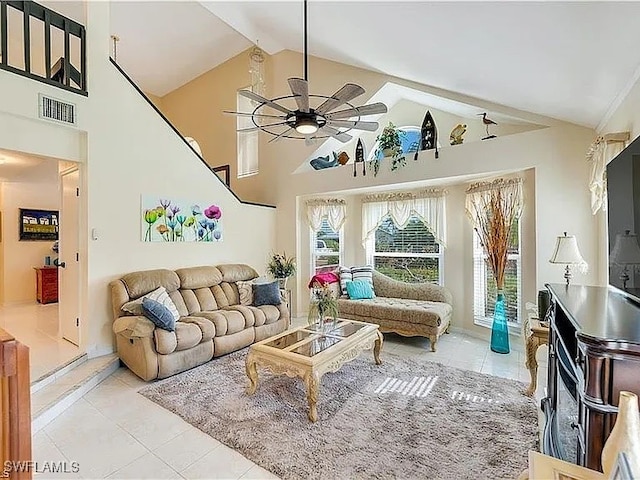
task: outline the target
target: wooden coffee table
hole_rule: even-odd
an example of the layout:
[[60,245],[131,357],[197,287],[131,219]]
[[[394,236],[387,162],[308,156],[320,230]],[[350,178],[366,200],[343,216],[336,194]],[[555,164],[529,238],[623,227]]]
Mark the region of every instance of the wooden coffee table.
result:
[[321,379],[325,373],[337,371],[346,363],[356,358],[363,350],[372,349],[376,364],[381,364],[380,353],[384,339],[378,329],[378,325],[355,321],[338,319],[333,328],[321,333],[316,325],[295,328],[251,345],[246,358],[246,372],[250,382],[246,392],[250,395],[255,393],[258,382],[258,366],[277,375],[286,375],[290,377],[300,377],[305,382],[309,407],[308,418],[313,422],[317,421],[317,404]]

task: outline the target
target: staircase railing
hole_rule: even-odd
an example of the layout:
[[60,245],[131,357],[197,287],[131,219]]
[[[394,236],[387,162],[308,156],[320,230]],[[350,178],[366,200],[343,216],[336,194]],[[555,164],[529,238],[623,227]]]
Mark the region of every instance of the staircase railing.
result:
[[0,427],[2,472],[1,476],[6,478],[25,479],[31,479],[34,465],[32,464],[31,435],[30,380],[29,351],[28,347],[18,341],[6,331],[0,329]]
[[[272,208],[276,206],[265,204],[241,200],[234,191],[230,188],[229,175],[230,170],[229,165],[225,165],[218,167],[211,167],[206,161],[189,143],[173,124],[169,120],[147,96],[133,80],[111,56],[110,61],[123,76],[146,101],[165,122],[182,140],[190,149],[193,153],[214,175],[225,187],[240,203],[248,205],[253,205]],[[215,172],[226,171],[226,180],[224,180]]]
[[[86,31],[84,26],[50,9],[31,1],[0,0],[0,69],[14,73],[76,93],[87,95],[86,72]],[[32,47],[39,49],[39,45],[32,45],[32,29],[40,23],[30,21],[36,19],[43,23],[44,47],[44,76],[34,70],[32,63]],[[11,42],[9,36],[9,26],[13,34],[18,22],[10,21],[10,17],[17,18],[16,14],[21,16],[20,28],[22,32],[22,48],[23,54],[22,63],[16,63],[12,50],[18,48],[15,42]],[[54,45],[54,51],[62,54],[56,64],[52,66],[52,28],[61,31],[63,40],[62,45]],[[71,41],[73,37],[79,39],[79,66],[71,64]],[[16,33],[13,38],[19,38]]]

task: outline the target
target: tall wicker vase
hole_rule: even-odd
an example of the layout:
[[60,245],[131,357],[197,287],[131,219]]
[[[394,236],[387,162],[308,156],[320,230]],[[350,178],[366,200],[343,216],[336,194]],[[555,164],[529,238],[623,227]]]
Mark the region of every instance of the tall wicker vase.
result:
[[609,479],[615,466],[619,452],[623,452],[627,455],[633,478],[640,478],[640,417],[637,394],[621,390],[619,400],[618,412],[615,424],[606,442],[602,451],[601,461],[603,472]]

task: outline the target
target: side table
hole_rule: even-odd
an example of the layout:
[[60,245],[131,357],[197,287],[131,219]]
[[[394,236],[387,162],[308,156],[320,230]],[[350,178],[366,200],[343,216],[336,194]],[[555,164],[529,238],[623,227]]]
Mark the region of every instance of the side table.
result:
[[37,301],[42,304],[45,304],[58,302],[58,266],[44,266],[42,267],[34,267],[36,274],[36,287]]
[[540,321],[534,317],[530,319],[530,328],[525,332],[526,338],[526,357],[525,366],[529,371],[531,379],[530,385],[525,392],[527,396],[531,396],[535,393],[537,386],[537,374],[538,364],[536,358],[537,349],[541,346],[549,343],[549,327],[542,325]]
[[285,303],[289,312],[289,327],[291,324],[292,315],[291,308],[292,308],[291,303],[291,293],[292,295],[291,289],[280,288],[280,294],[281,298]]

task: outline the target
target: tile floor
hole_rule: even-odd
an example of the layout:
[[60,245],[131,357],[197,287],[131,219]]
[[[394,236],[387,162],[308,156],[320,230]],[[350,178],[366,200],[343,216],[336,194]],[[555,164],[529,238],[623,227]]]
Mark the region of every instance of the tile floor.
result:
[[59,366],[64,364],[81,353],[79,348],[59,336],[58,319],[58,303],[42,305],[38,303],[0,307],[0,327],[10,333],[18,340],[30,348],[31,378],[32,382]]
[[[80,474],[60,475],[73,478],[166,479],[172,478],[201,479],[207,478],[244,479],[267,479],[276,477],[216,440],[201,432],[178,417],[138,394],[137,390],[146,384],[124,367],[96,387],[35,435],[33,439],[34,459],[41,462],[52,461],[80,462]],[[512,354],[500,355],[491,352],[486,341],[458,332],[440,338],[438,353],[430,353],[428,340],[419,338],[404,338],[391,334],[385,335],[384,353],[392,352],[400,355],[428,357],[436,361],[461,368],[524,381],[529,381],[528,371],[524,367],[522,349],[518,338],[514,342]],[[544,363],[539,370],[539,379],[545,379],[546,369]],[[543,361],[546,353],[540,348],[538,358]],[[37,478],[51,478],[50,474],[40,474]],[[542,385],[538,390],[537,397],[542,397]]]

